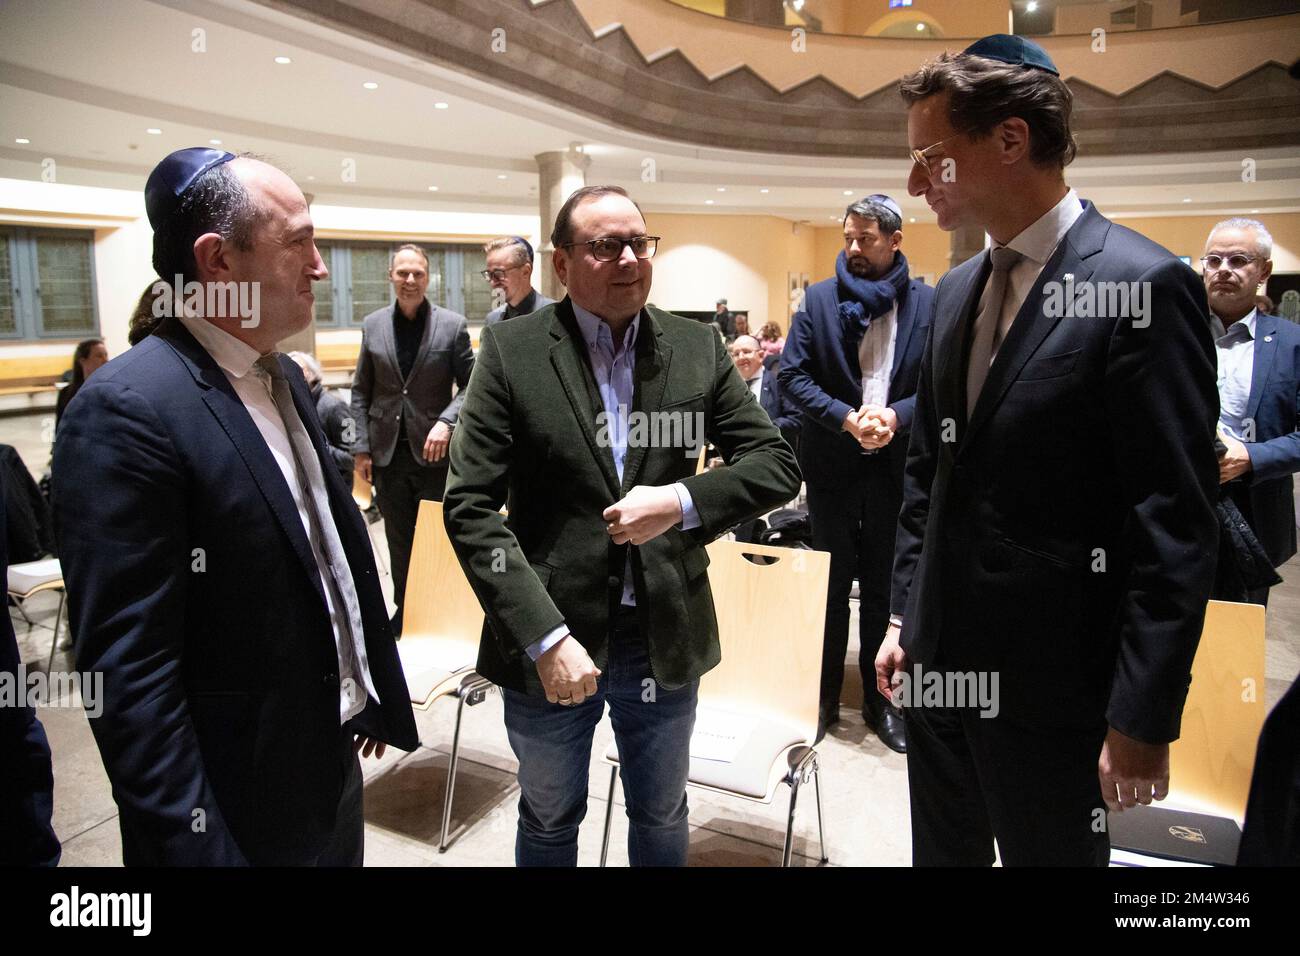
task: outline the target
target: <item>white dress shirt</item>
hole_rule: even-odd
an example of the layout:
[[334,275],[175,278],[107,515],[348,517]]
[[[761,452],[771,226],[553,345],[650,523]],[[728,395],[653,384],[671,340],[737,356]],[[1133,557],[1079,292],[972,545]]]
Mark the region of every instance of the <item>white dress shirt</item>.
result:
[[754,377],[746,380],[746,382],[755,400],[761,403],[762,386],[765,369],[760,365],[758,370]]
[[[255,349],[204,319],[181,315],[181,321],[222,370],[266,443],[290,491],[319,572],[338,656],[340,685],[340,724],[362,711],[367,703],[367,694],[379,700],[367,663],[362,634],[354,634],[347,621],[347,610],[337,606],[338,599],[320,539],[313,527],[287,430],[270,391],[270,381],[261,377],[254,365],[261,356]],[[323,515],[320,520],[331,520],[331,516]],[[341,569],[339,573],[350,573],[350,569]]]
[[[1084,211],[1076,191],[1071,188],[1059,203],[1005,245],[1023,256],[1009,271],[1003,304],[990,358],[991,365],[1015,318],[1046,264],[1065,235]],[[986,283],[976,315],[984,309],[990,283]]]
[[862,374],[862,391],[864,404],[884,406],[888,404],[888,396],[897,336],[897,304],[896,300],[887,313],[873,320],[863,335],[859,348],[860,367]]
[[[1217,382],[1221,408],[1219,421],[1224,431],[1239,441],[1247,442],[1245,422],[1253,379],[1253,368],[1257,310],[1253,308],[1245,317],[1229,326],[1224,335],[1215,341],[1218,367]],[[1255,437],[1252,433],[1249,440],[1253,441]]]

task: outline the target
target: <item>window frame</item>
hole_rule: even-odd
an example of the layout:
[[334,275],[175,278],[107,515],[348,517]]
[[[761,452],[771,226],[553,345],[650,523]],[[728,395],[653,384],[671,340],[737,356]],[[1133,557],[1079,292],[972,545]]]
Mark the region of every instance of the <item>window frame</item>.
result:
[[[102,337],[98,301],[96,257],[93,230],[0,223],[0,229],[6,236],[9,245],[10,289],[15,328],[13,332],[0,331],[0,340],[6,343],[75,341]],[[86,244],[89,291],[89,321],[86,327],[75,331],[62,330],[48,331],[45,327],[39,268],[38,246],[42,236],[51,238],[84,240]]]

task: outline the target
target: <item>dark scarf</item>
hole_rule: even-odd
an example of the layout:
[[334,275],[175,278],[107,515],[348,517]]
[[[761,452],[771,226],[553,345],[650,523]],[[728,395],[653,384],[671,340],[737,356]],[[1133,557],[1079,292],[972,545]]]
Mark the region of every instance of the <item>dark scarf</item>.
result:
[[854,275],[849,271],[846,253],[841,250],[836,261],[836,277],[840,301],[838,310],[845,333],[859,339],[869,327],[872,320],[888,313],[895,301],[901,298],[909,283],[909,269],[907,259],[900,251],[895,254],[895,262],[889,271],[879,280],[872,280]]

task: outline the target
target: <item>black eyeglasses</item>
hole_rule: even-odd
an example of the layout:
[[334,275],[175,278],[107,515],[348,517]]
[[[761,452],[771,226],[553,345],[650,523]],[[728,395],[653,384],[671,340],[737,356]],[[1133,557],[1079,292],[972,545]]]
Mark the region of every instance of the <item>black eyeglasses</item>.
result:
[[587,244],[595,260],[605,262],[614,261],[620,258],[624,247],[630,247],[636,259],[651,259],[655,254],[660,236],[638,236],[627,239],[615,237],[602,237],[587,241],[562,244],[561,248],[568,248]]
[[495,279],[499,280],[504,279],[506,273],[523,267],[526,263],[521,263],[504,269],[486,270],[481,270],[480,275],[486,280],[491,280]]
[[1260,257],[1235,254],[1225,257],[1213,254],[1204,256],[1200,260],[1206,270],[1213,271],[1218,271],[1225,262],[1230,270],[1238,273],[1251,262]]

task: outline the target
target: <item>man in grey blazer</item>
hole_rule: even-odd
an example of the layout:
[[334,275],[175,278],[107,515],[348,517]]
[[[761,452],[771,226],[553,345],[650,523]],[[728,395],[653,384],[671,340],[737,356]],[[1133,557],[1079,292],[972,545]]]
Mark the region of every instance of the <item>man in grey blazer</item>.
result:
[[429,282],[428,257],[418,245],[405,244],[394,253],[389,273],[395,292],[395,305],[377,310],[364,319],[362,343],[352,386],[351,401],[356,428],[355,461],[361,477],[375,486],[388,542],[397,611],[392,622],[394,634],[400,636],[405,587],[419,502],[423,499],[442,500],[447,477],[447,449],[474,361],[465,317],[430,303],[425,296]]
[[495,238],[484,245],[486,268],[482,274],[492,287],[494,300],[503,303],[487,314],[484,325],[492,325],[505,320],[537,311],[555,301],[532,289],[534,251],[530,243],[520,235]]

